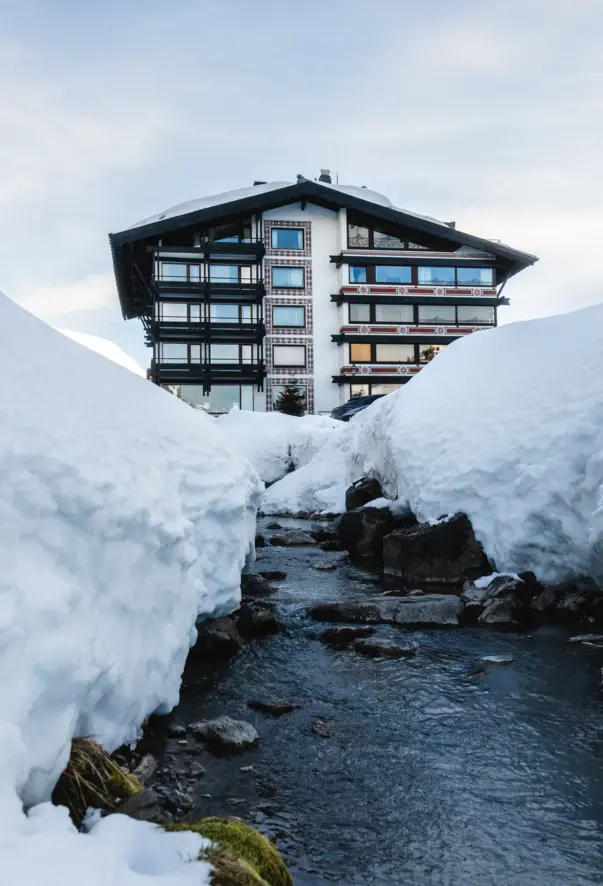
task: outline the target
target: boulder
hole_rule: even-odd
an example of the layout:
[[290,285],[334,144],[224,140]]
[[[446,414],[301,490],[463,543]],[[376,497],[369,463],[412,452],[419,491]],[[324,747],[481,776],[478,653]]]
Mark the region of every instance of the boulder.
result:
[[360,639],[356,640],[351,644],[351,648],[357,652],[367,656],[377,657],[398,658],[406,657],[414,654],[417,649],[416,645],[401,646],[393,641],[385,639],[374,638],[372,639]]
[[273,607],[269,604],[254,600],[244,602],[238,611],[236,617],[238,632],[246,639],[277,634],[281,632],[284,627],[276,615]]
[[514,595],[508,593],[508,595],[498,598],[489,603],[479,617],[477,621],[481,624],[513,624],[517,622],[517,601]]
[[245,721],[236,720],[228,716],[224,716],[211,720],[201,721],[190,724],[189,729],[196,737],[204,740],[210,745],[220,748],[232,750],[241,750],[254,745],[259,741],[259,735],[256,729],[249,723]]
[[370,637],[375,634],[375,628],[368,626],[363,626],[351,627],[348,626],[344,627],[333,627],[326,630],[320,635],[320,641],[325,644],[337,648],[341,648],[346,646],[358,639]]
[[312,725],[312,731],[316,734],[322,738],[330,738],[333,734],[331,727],[328,724],[321,720],[316,720]]
[[319,546],[323,551],[328,552],[338,552],[342,550],[341,542],[337,539],[330,539],[332,540],[327,540],[320,543]]
[[256,534],[255,539],[255,547],[258,548],[262,548],[266,546],[266,542],[264,536],[261,534]]
[[467,515],[459,514],[449,519],[432,525],[420,524],[407,529],[398,529],[386,535],[383,540],[383,552],[384,570],[386,574],[396,576],[409,583],[461,584],[468,579],[473,579],[488,573],[491,569],[481,546],[474,536],[473,529]]
[[277,535],[273,535],[270,539],[270,544],[274,546],[291,546],[314,545],[317,543],[309,531],[298,530],[293,530]]
[[308,611],[311,617],[319,621],[374,624],[383,623],[395,625],[416,626],[447,626],[458,625],[462,606],[461,598],[451,594],[423,594],[404,597],[372,597],[354,601],[338,601],[315,605]]
[[351,558],[357,561],[380,562],[382,558],[382,550],[383,538],[394,529],[395,523],[394,518],[389,509],[368,507],[348,511],[336,521],[335,526],[341,546],[349,552]]
[[259,575],[265,579],[269,581],[282,581],[286,579],[287,573],[283,571],[279,570],[272,570],[268,571],[260,571]]
[[160,811],[159,798],[156,792],[150,788],[146,788],[141,791],[127,798],[119,807],[119,813],[143,821],[157,821],[160,816]]
[[131,774],[143,785],[146,785],[154,775],[157,768],[157,761],[154,756],[150,754],[145,754]]
[[251,597],[263,597],[268,596],[276,592],[277,588],[271,584],[263,575],[252,573],[243,573],[241,577],[241,589],[244,596]]
[[198,626],[198,636],[195,644],[188,654],[194,658],[217,660],[225,660],[234,656],[240,651],[243,645],[243,640],[232,617],[226,616],[221,618],[205,621]]
[[270,521],[272,522],[266,523],[264,528],[268,530],[276,530],[283,529],[283,526],[279,523],[275,521]]
[[383,497],[383,490],[378,480],[363,478],[354,483],[346,492],[345,499],[346,511],[354,510],[376,499]]
[[320,544],[320,543],[332,541],[338,541],[338,536],[333,523],[327,523],[323,525],[319,524],[313,524],[310,531],[316,542]]
[[285,714],[290,713],[297,709],[298,706],[287,702],[271,702],[258,699],[254,699],[247,702],[247,706],[251,709],[259,712],[268,714],[274,717],[279,717]]

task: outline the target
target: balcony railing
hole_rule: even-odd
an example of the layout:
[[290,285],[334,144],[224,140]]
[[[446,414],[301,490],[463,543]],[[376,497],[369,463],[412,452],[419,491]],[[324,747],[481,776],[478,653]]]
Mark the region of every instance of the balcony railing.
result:
[[152,320],[149,325],[149,335],[152,341],[222,341],[259,342],[264,338],[266,331],[263,321],[253,322],[223,322],[211,320],[188,320],[173,318]]
[[266,374],[265,362],[259,360],[248,363],[235,363],[221,362],[203,363],[183,362],[179,363],[154,360],[151,363],[150,374],[151,380],[158,384],[197,384],[202,385],[205,393],[210,392],[212,384],[255,384],[261,390]]

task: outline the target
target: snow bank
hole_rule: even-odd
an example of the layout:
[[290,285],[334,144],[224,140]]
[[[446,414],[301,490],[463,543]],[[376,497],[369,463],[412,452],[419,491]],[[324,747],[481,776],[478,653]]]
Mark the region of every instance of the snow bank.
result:
[[466,512],[478,537],[498,571],[514,573],[532,569],[543,582],[559,582],[583,573],[603,581],[603,305],[571,313],[483,331],[451,344],[408,385],[373,404],[353,421],[358,423],[352,467],[359,474],[372,474],[380,479],[389,498],[404,497],[421,520],[434,520],[443,513]]
[[67,759],[72,736],[95,736],[108,750],[135,738],[141,722],[153,711],[169,710],[178,700],[180,677],[197,616],[228,611],[238,603],[240,570],[253,544],[256,508],[262,486],[253,468],[231,451],[216,422],[151,384],[71,341],[0,295],[0,805],[0,883],[138,884],[146,858],[156,858],[160,884],[206,881],[201,865],[185,865],[180,856],[183,846],[141,823],[131,823],[119,839],[107,837],[108,823],[88,836],[75,833],[62,810],[43,805],[24,817],[19,799],[29,806],[46,800]]
[[64,329],[56,329],[61,333],[81,345],[82,345],[114,362],[141,377],[146,377],[146,373],[139,364],[116,344],[106,339],[90,334]]
[[218,418],[219,425],[235,448],[252,463],[265,483],[272,483],[287,474],[291,469],[305,465],[318,453],[334,434],[342,432],[343,423],[327,416],[308,416],[298,417],[286,415],[279,412],[264,413],[239,410],[235,408],[225,415]]

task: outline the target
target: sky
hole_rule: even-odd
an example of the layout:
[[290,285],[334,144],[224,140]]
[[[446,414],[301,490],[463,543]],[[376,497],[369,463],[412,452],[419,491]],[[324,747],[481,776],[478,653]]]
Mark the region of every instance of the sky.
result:
[[139,322],[122,320],[116,293],[107,235],[181,201],[253,184],[254,180],[294,180],[297,174],[315,178],[322,167],[330,168],[342,184],[364,185],[387,195],[395,205],[457,223],[458,228],[480,236],[498,238],[541,259],[506,286],[511,306],[499,312],[502,323],[553,314],[603,301],[603,2],[599,0],[420,0],[253,0],[102,0],[0,0],[0,290],[51,324],[111,339],[145,366],[150,361]]

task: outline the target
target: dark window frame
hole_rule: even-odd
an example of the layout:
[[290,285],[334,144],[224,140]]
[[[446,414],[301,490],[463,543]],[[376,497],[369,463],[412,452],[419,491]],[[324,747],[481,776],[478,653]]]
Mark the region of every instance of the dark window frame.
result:
[[[397,362],[394,360],[377,360],[377,346],[380,344],[389,344],[385,342],[381,343],[377,342],[370,343],[368,342],[351,342],[349,346],[349,365],[366,365],[370,364],[387,365],[421,365],[431,361],[421,360],[421,348],[426,347],[446,347],[447,344],[437,345],[439,344],[421,342],[417,343],[401,342],[398,344],[414,348],[414,357],[411,361]],[[354,344],[358,344],[369,345],[371,356],[369,360],[353,360],[351,354],[351,349]]]
[[[306,285],[306,270],[305,266],[293,265],[272,265],[270,273],[271,289],[290,289],[298,292],[305,289]],[[290,269],[301,270],[303,275],[303,282],[301,286],[276,284],[274,282],[274,270],[283,270],[285,269]]]
[[[458,282],[458,269],[466,269],[462,266],[445,265],[446,268],[452,267],[455,272],[454,277],[455,283],[419,283],[419,268],[437,268],[441,266],[427,264],[421,265],[398,265],[402,267],[410,267],[410,281],[395,283],[377,281],[376,267],[390,267],[386,265],[381,265],[377,262],[367,262],[361,265],[349,264],[348,269],[348,285],[365,285],[394,286],[407,285],[415,287],[443,286],[449,288],[496,288],[496,269],[493,267],[475,268],[479,270],[492,270],[492,284],[475,284]],[[365,269],[367,280],[359,282],[350,280],[350,271],[352,267]]]
[[[274,368],[283,369],[306,369],[308,365],[307,360],[307,346],[294,343],[287,344],[283,343],[273,344],[272,357],[272,364]],[[304,360],[303,364],[283,364],[275,362],[275,348],[279,347],[290,347],[303,348],[304,352]]]
[[[270,239],[271,249],[288,250],[296,251],[301,253],[305,251],[305,229],[292,226],[280,225],[281,224],[271,227],[270,232]],[[295,247],[281,247],[274,244],[274,238],[275,232],[277,235],[279,231],[294,231],[301,234],[301,246]]]
[[[452,305],[442,305],[442,307],[454,307],[454,321],[434,321],[420,320],[419,311],[421,307],[437,307],[437,305],[424,305],[416,303],[404,306],[413,308],[413,321],[381,321],[376,319],[376,306],[387,304],[387,302],[372,303],[364,302],[348,302],[348,324],[360,324],[365,323],[389,325],[394,324],[417,326],[426,325],[445,325],[463,328],[481,326],[485,328],[493,328],[497,326],[497,306],[472,305],[468,303],[463,303]],[[494,317],[492,322],[459,321],[458,316],[458,310],[461,307],[473,308],[480,307],[493,307]],[[362,321],[350,319],[350,308],[356,305],[368,305],[370,310],[370,319]]]
[[[272,324],[274,328],[285,329],[289,328],[294,329],[305,329],[307,314],[305,305],[286,305],[272,304]],[[274,311],[279,308],[302,308],[304,319],[302,324],[280,324],[275,321]]]

